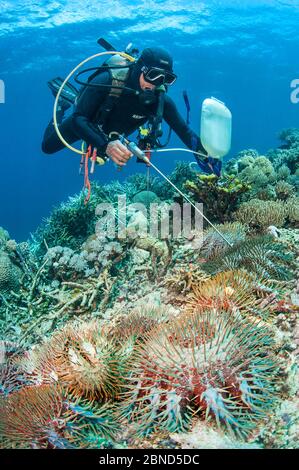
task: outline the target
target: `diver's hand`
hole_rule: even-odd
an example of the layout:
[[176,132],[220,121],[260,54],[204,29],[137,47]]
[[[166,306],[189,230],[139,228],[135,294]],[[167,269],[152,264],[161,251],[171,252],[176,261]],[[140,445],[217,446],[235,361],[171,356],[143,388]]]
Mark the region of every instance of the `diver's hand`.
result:
[[222,176],[221,175],[222,163],[221,159],[214,158],[212,157],[208,157],[201,159],[195,154],[194,155],[198,165],[203,172],[209,175],[214,174],[218,177]]
[[124,166],[129,159],[133,154],[118,140],[113,140],[115,141],[112,141],[108,144],[106,149],[106,153],[110,158],[113,162],[120,166]]

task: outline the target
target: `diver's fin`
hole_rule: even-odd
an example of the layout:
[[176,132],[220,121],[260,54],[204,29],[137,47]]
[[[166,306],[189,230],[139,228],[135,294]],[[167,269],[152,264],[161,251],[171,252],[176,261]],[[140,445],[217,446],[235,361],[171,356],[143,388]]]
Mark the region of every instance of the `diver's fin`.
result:
[[[71,105],[74,104],[76,98],[78,94],[78,90],[72,85],[68,82],[64,87],[61,93],[60,97]],[[54,96],[55,98],[64,80],[60,77],[56,77],[48,82],[48,85],[52,92]]]

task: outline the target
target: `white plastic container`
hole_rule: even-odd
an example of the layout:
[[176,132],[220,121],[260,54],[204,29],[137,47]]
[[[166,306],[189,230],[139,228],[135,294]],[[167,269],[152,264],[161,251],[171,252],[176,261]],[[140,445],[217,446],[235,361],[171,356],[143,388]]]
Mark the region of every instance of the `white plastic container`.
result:
[[229,151],[231,147],[232,123],[232,115],[230,111],[223,102],[220,101],[212,97],[204,100],[202,105],[200,138],[203,146],[210,156],[216,158],[220,158],[226,155]]

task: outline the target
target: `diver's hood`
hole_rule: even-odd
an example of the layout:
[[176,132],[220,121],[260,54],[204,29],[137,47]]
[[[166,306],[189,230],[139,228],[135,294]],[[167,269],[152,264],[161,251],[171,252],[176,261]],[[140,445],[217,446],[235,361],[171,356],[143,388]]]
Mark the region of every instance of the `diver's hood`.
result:
[[130,71],[128,79],[126,85],[127,86],[139,92],[141,92],[143,91],[140,86],[140,83],[139,79],[142,72],[142,64],[137,62],[130,68]]
[[131,67],[128,80],[126,86],[127,86],[137,91],[138,93],[139,102],[144,106],[149,106],[157,102],[157,92],[154,90],[148,90],[150,89],[143,90],[140,86],[140,76],[142,72],[143,63],[137,62]]

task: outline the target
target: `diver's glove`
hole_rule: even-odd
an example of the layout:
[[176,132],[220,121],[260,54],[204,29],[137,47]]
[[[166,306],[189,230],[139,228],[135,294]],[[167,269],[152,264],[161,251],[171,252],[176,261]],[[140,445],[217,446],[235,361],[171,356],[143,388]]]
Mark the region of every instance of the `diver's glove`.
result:
[[208,157],[201,159],[196,155],[195,156],[198,165],[203,172],[209,174],[214,174],[219,177],[221,176],[222,161],[219,159],[211,157]]

